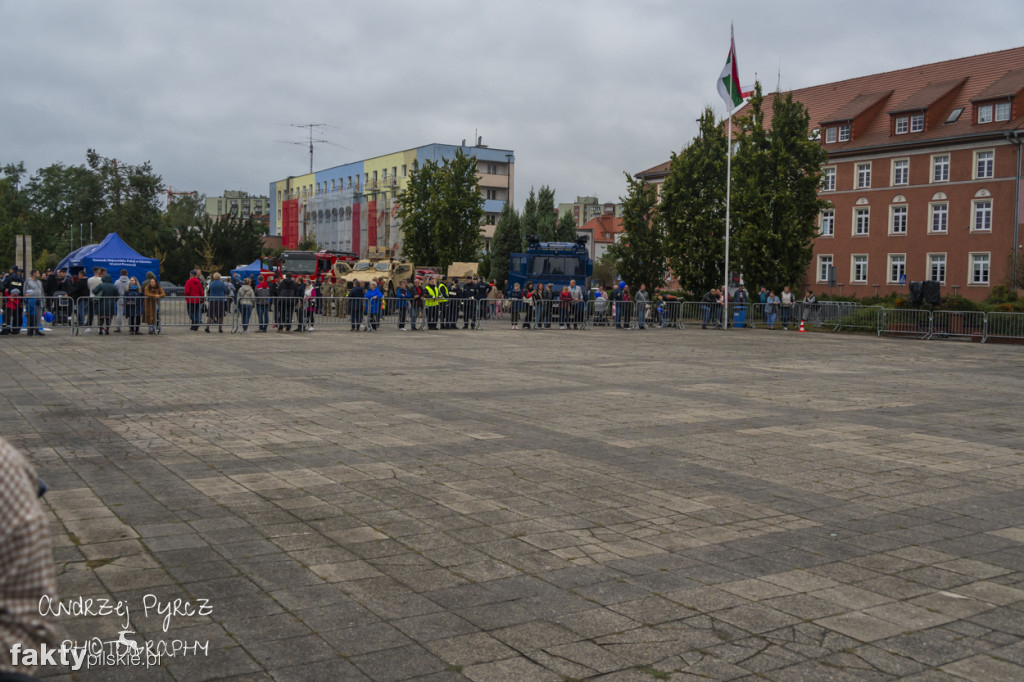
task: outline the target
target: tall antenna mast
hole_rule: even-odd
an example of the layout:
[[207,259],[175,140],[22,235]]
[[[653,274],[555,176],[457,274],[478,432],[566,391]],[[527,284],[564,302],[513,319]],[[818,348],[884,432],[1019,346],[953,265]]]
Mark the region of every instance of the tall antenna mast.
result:
[[[308,124],[291,124],[292,127],[307,128],[309,129],[309,140],[308,140],[310,160],[310,173],[313,173],[314,142],[321,143],[326,143],[330,144],[330,141],[325,139],[318,139],[314,140],[313,135],[313,128],[334,127],[324,123],[310,123]],[[306,144],[304,143],[295,142],[291,144]]]

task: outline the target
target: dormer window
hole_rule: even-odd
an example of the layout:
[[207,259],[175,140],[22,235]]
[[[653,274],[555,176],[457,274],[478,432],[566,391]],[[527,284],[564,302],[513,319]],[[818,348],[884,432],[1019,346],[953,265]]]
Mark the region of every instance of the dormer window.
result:
[[989,104],[984,105],[979,105],[977,108],[977,123],[982,124],[991,123],[993,119],[993,105]]
[[827,127],[826,132],[825,140],[826,144],[835,143],[837,138],[837,131],[835,127]]
[[844,123],[839,126],[838,131],[838,142],[845,142],[850,140],[851,132],[851,125],[848,123]]
[[895,118],[895,134],[899,135],[908,133],[909,128],[909,116],[899,116]]
[[910,116],[910,132],[920,132],[924,130],[925,117],[923,112]]
[[1007,101],[1005,102],[1000,102],[995,104],[995,121],[999,122],[1002,121],[1009,121],[1011,114],[1011,102]]

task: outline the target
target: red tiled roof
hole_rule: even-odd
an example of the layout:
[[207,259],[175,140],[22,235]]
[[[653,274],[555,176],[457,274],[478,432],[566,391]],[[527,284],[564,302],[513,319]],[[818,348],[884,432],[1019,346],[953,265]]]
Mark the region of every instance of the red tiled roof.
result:
[[888,113],[900,113],[923,110],[929,107],[956,88],[961,86],[966,82],[967,77],[929,83],[905,99]]
[[[920,142],[981,134],[995,134],[1024,127],[1024,101],[1014,101],[1014,117],[1009,121],[975,125],[971,102],[977,100],[980,95],[993,98],[1017,94],[1024,85],[1024,47],[1010,49],[793,90],[793,98],[807,107],[812,127],[817,127],[818,122],[839,120],[836,114],[841,113],[848,119],[856,117],[847,110],[866,108],[863,100],[887,91],[893,92],[889,101],[898,103],[900,109],[930,99],[934,106],[928,112],[928,128],[921,132],[890,136],[890,115],[881,111],[855,129],[851,141],[824,145],[829,152]],[[763,106],[766,124],[770,126],[772,94],[766,94]],[[965,111],[954,123],[944,123],[950,110],[963,107]],[[940,90],[946,89],[948,95],[956,86],[952,84],[963,81],[963,85],[952,97],[944,97]],[[747,104],[739,113],[746,113],[750,110]]]
[[636,173],[634,177],[641,179],[646,179],[650,177],[661,176],[667,176],[670,166],[670,160],[657,165],[648,169]]
[[893,93],[893,89],[884,91],[858,94],[853,99],[821,121],[822,124],[852,120],[868,110],[884,99],[889,97]]
[[[615,235],[624,232],[621,218],[608,215],[604,215],[592,219],[583,225],[580,230],[591,230],[594,236],[594,243],[610,243],[614,242]],[[610,235],[605,238],[605,234]]]
[[995,82],[990,86],[975,96],[971,101],[981,101],[1012,96],[1019,92],[1024,86],[1024,68],[1020,68],[1009,72]]

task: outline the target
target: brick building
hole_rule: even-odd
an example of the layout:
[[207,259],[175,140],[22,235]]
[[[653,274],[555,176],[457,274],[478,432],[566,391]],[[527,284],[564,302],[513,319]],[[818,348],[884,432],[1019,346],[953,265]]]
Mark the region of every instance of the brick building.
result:
[[[795,90],[792,97],[807,107],[812,125],[808,133],[820,141],[829,155],[819,196],[833,205],[819,216],[820,232],[805,282],[795,283],[827,292],[831,265],[835,278],[833,293],[862,297],[907,291],[906,281],[939,280],[943,295],[958,294],[977,300],[985,299],[994,285],[1009,283],[1012,264],[1024,258],[1022,221],[1021,144],[1024,139],[1024,51],[1021,47]],[[668,162],[637,173],[637,177],[659,186],[668,174]],[[770,126],[772,94],[767,94],[763,108]]]
[[[987,297],[992,286],[1008,283],[1011,262],[1020,255],[1021,185],[1021,129],[1024,125],[1024,48],[1017,48],[796,90],[792,95],[809,109],[812,131],[829,153],[820,196],[833,204],[820,215],[820,229],[806,283],[821,290],[828,284],[828,266],[834,266],[837,293],[867,296],[907,290],[904,281],[939,280],[943,295],[958,293],[978,301]],[[768,95],[764,107],[770,117],[772,96]]]

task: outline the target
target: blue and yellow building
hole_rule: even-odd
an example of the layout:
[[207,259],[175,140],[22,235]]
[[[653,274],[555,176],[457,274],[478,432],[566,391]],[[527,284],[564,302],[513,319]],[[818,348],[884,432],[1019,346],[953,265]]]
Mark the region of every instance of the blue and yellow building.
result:
[[280,236],[285,248],[293,248],[306,237],[313,237],[321,248],[366,254],[368,245],[401,250],[401,229],[397,216],[398,200],[404,190],[413,169],[429,160],[438,163],[454,158],[458,150],[476,159],[481,192],[484,196],[484,224],[480,227],[486,244],[493,234],[495,224],[506,203],[514,199],[514,154],[511,150],[490,148],[477,142],[477,146],[433,144],[383,155],[273,182],[269,186],[272,208],[270,216],[270,234]]

